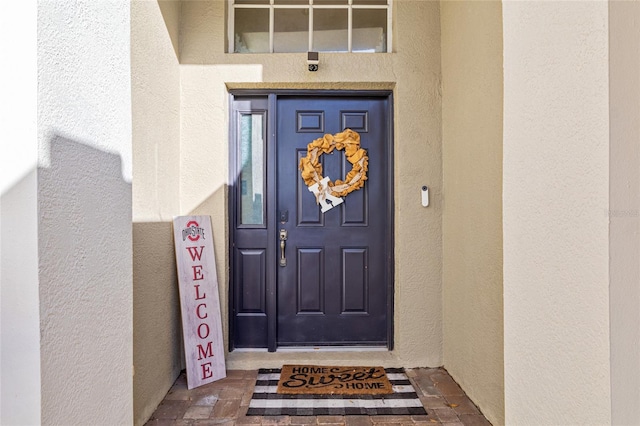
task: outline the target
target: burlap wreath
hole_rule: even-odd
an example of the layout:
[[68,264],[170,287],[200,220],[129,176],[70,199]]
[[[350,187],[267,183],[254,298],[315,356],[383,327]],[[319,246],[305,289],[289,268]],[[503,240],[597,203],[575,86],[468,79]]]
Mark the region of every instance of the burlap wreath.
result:
[[[347,159],[353,166],[344,180],[329,181],[328,185],[332,194],[338,197],[342,197],[364,186],[364,181],[367,180],[368,158],[366,150],[360,147],[360,135],[351,129],[347,129],[342,132],[334,135],[328,134],[309,143],[307,147],[307,156],[300,160],[299,168],[301,171],[301,175],[306,185],[311,186],[317,183],[321,186],[320,182],[323,178],[322,173],[322,165],[319,160],[321,154],[326,153],[330,153],[335,149],[344,150]],[[322,195],[324,188],[319,188]]]

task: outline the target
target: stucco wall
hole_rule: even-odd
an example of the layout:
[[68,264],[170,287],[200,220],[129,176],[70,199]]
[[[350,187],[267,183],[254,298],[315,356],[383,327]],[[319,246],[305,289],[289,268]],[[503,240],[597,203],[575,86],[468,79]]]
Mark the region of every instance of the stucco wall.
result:
[[129,3],[85,0],[76,2],[38,1],[38,213],[38,241],[41,351],[41,424],[129,424],[133,422],[132,367],[132,338],[131,167],[130,15]]
[[502,7],[500,1],[441,2],[443,98],[442,102],[443,116],[443,255],[444,365],[452,376],[463,388],[493,424],[504,424],[502,265],[502,108],[503,96],[502,61]]
[[[253,83],[253,87],[346,88],[393,88],[395,121],[395,222],[396,236],[395,259],[395,349],[392,353],[378,352],[357,355],[337,354],[231,353],[228,359],[229,368],[254,368],[258,366],[277,365],[290,358],[313,360],[343,360],[347,362],[378,361],[386,365],[437,366],[442,364],[441,243],[441,121],[440,98],[440,26],[438,2],[403,0],[394,2],[394,54],[320,54],[320,70],[312,74],[306,70],[306,54],[225,54],[225,2],[211,0],[183,2],[180,47],[182,99],[181,118],[181,172],[180,187],[181,213],[212,214],[224,320],[227,333],[227,294],[228,276],[226,187],[228,179],[228,86]],[[420,205],[420,187],[425,184],[431,186],[432,206],[425,209]]]
[[135,374],[133,379],[134,405],[134,424],[141,424],[148,419],[172,385],[182,366],[179,301],[171,223],[173,216],[179,214],[180,96],[180,74],[177,53],[179,37],[180,1],[165,1],[133,0],[131,4],[131,42],[133,149],[133,275],[133,361]]
[[5,2],[0,7],[0,51],[5,63],[12,66],[3,66],[4,83],[0,85],[0,189],[0,424],[6,425],[27,424],[39,424],[40,418],[40,325],[38,287],[38,259],[37,254],[38,234],[37,187],[37,128],[36,124],[37,96],[35,81],[37,77],[37,53],[36,2]]
[[173,1],[133,0],[131,4],[131,39],[132,95],[133,135],[133,158],[135,165],[133,191],[133,217],[135,222],[165,221],[170,222],[179,209],[179,169],[180,107],[180,75],[178,59],[167,28],[179,26],[180,2]]
[[611,349],[611,392],[613,424],[640,424],[640,348],[640,142],[640,2],[627,2],[613,1],[609,3],[610,79],[610,201],[608,212],[610,227],[610,269]]
[[[3,187],[0,199],[0,280],[1,284],[0,311],[0,424],[38,424],[40,420],[40,321],[38,287],[38,258],[37,253],[38,235],[37,186],[37,172],[35,168],[31,170],[14,170],[20,174],[3,177]],[[15,151],[6,149],[2,154],[3,161],[2,167],[11,167],[3,160],[27,155],[37,142],[35,123],[23,123],[27,125],[18,129],[30,135],[30,140],[21,145],[15,145]],[[35,118],[35,96],[29,111],[19,107],[13,110]],[[16,116],[17,120],[6,122],[19,125],[20,119]],[[30,148],[29,141],[34,145]],[[36,160],[35,154],[31,159]]]
[[609,352],[609,220],[605,212],[609,206],[608,2],[503,2],[504,55],[504,114],[503,179],[505,356],[505,416],[507,424],[609,424],[611,419]]

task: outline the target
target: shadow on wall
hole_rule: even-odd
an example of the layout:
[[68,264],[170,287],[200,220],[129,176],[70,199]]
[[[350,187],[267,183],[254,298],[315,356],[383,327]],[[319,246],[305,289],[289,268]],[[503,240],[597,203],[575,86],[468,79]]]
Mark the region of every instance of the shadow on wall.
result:
[[[177,277],[173,237],[172,222],[133,222],[133,356],[135,373],[133,381],[134,397],[134,425],[142,425],[147,421],[168,392],[181,371],[185,367],[182,333],[179,292]],[[225,233],[213,235],[216,255],[223,327],[226,348],[228,339],[227,314],[227,283],[225,279],[227,242],[226,233],[227,214],[226,187],[220,187],[204,201],[190,212],[191,215],[211,215],[214,230],[224,228]]]
[[[119,155],[106,152],[59,134],[50,136],[50,167],[38,169],[38,236],[42,385],[42,417],[52,423],[91,423],[105,420],[130,422],[132,412],[131,399],[131,359],[132,355],[131,326],[132,317],[131,300],[132,265],[131,254],[131,185],[122,179],[122,163]],[[74,418],[75,406],[84,407],[78,418]],[[95,418],[85,417],[90,411]]]
[[154,222],[152,223],[133,223],[133,359],[135,374],[133,379],[134,399],[134,424],[138,425],[146,422],[178,376],[184,364],[183,357],[180,308],[172,230],[172,222]]
[[37,169],[33,167],[15,183],[1,182],[7,186],[0,195],[0,386],[2,393],[0,400],[0,424],[38,424],[41,420],[40,413],[32,408],[40,404],[40,369],[34,367],[40,364],[40,333],[38,297],[38,261],[35,249],[37,245]]
[[182,1],[168,0],[157,0],[158,5],[164,20],[176,57],[179,61],[180,56],[179,51],[179,42],[180,18],[182,3]]

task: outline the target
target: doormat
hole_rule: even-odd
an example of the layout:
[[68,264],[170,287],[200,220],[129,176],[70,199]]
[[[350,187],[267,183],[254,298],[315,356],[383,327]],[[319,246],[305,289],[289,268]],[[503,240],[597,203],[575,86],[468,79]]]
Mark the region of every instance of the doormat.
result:
[[277,394],[329,394],[354,395],[365,394],[373,395],[393,393],[392,387],[382,367],[349,367],[302,365],[284,365],[281,371]]
[[426,411],[403,369],[393,369],[387,368],[385,372],[392,386],[393,393],[384,395],[356,395],[278,394],[277,389],[281,374],[281,369],[260,369],[246,416],[326,416],[365,415],[369,416],[382,415],[427,415]]

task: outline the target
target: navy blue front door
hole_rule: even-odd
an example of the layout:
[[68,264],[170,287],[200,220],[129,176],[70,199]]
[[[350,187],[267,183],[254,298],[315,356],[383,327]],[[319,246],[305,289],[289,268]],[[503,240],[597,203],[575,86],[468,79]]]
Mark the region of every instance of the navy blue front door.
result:
[[[256,268],[263,268],[265,278],[263,284],[252,286],[246,279],[257,274],[232,265],[234,297],[258,297],[253,291],[265,291],[264,316],[260,311],[242,316],[237,301],[232,304],[232,324],[236,347],[265,346],[264,341],[255,334],[267,333],[267,346],[272,350],[277,346],[359,345],[392,347],[392,237],[391,108],[389,95],[369,95],[361,93],[353,96],[335,95],[271,95],[268,110],[270,127],[267,160],[271,159],[275,167],[267,167],[268,182],[266,215],[271,218],[264,229],[237,229],[235,241],[247,241],[244,248],[235,246],[234,253],[244,253],[231,262],[254,262]],[[360,134],[362,148],[366,149],[369,157],[368,179],[363,188],[346,196],[343,203],[324,213],[300,176],[299,160],[307,154],[307,144],[326,134],[335,134],[349,128]],[[342,150],[322,155],[323,175],[333,181],[344,178],[351,168]],[[249,241],[261,240],[263,234],[265,248],[248,247]],[[242,239],[243,234],[256,236]],[[256,261],[249,260],[252,252]]]
[[[277,101],[277,205],[279,213],[288,216],[288,221],[279,221],[279,227],[287,232],[286,249],[287,266],[278,266],[277,298],[278,302],[277,340],[279,345],[387,345],[388,247],[386,241],[388,222],[387,212],[388,170],[387,153],[389,132],[386,99],[348,98],[327,97],[310,99],[306,97],[284,97]],[[298,168],[299,159],[307,155],[307,144],[327,133],[334,134],[342,131],[348,127],[360,134],[362,147],[368,151],[369,159],[368,179],[363,188],[346,196],[342,204],[322,214],[313,195],[302,180]],[[334,150],[332,154],[322,155],[323,175],[333,180],[344,179],[351,167],[342,151]]]

